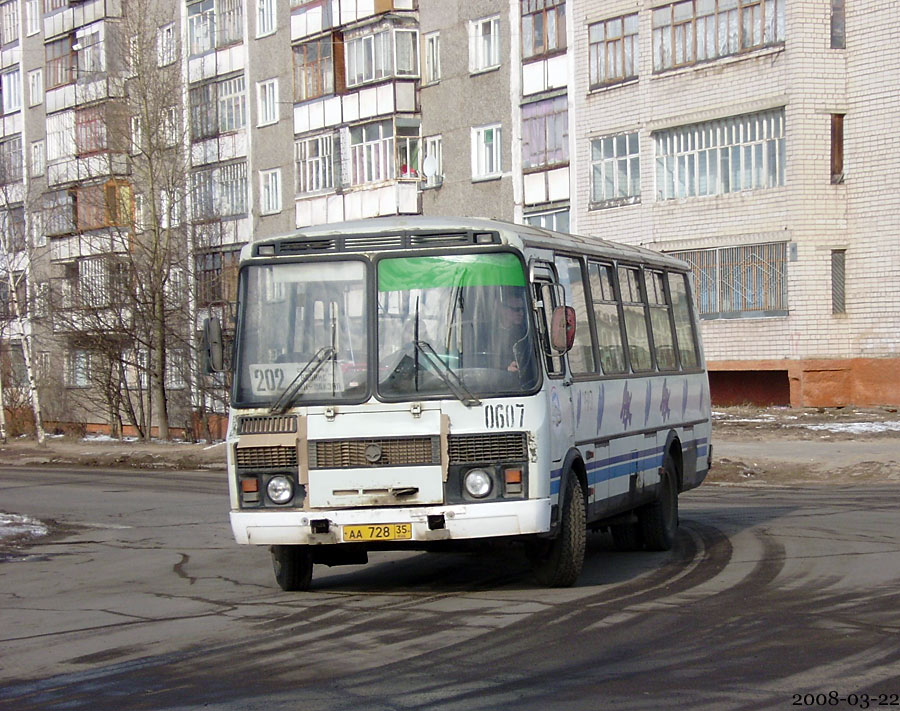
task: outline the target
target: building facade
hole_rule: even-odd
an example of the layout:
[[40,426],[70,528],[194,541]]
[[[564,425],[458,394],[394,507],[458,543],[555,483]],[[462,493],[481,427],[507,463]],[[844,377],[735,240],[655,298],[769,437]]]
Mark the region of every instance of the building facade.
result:
[[900,51],[891,40],[900,23],[890,0],[864,0],[845,7],[843,0],[538,0],[418,2],[414,0],[156,0],[6,0],[0,3],[0,229],[0,362],[8,413],[23,405],[24,372],[34,373],[48,422],[156,431],[193,428],[224,407],[226,383],[197,374],[196,334],[210,313],[230,320],[239,250],[246,241],[332,221],[404,214],[487,216],[641,245],[678,255],[692,265],[714,400],[818,406],[900,404],[900,259],[897,158],[900,97],[889,79],[900,69]]

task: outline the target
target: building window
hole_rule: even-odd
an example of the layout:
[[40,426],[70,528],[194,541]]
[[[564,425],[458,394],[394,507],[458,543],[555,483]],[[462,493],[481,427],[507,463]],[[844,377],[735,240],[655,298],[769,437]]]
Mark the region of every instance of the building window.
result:
[[20,29],[19,26],[19,13],[18,2],[14,0],[0,4],[0,44],[5,45],[19,40]]
[[161,27],[157,31],[157,62],[160,67],[172,64],[176,58],[176,36],[174,22]]
[[76,154],[80,156],[88,155],[104,151],[108,149],[105,108],[102,104],[84,109],[75,110],[75,142]]
[[257,13],[257,37],[261,37],[275,32],[276,28],[276,5],[275,0],[257,0],[258,4]]
[[65,383],[67,387],[76,387],[83,388],[89,386],[89,353],[84,350],[76,349],[66,351]]
[[394,160],[394,134],[392,121],[383,121],[350,127],[351,169],[351,185],[358,185],[387,180],[395,177]]
[[500,66],[500,20],[498,16],[473,21],[469,23],[469,71],[473,73],[491,69]]
[[293,67],[294,101],[299,102],[334,93],[335,89],[334,78],[334,41],[332,36],[328,36],[303,44],[293,47]]
[[31,171],[32,176],[40,176],[44,174],[45,168],[45,144],[43,140],[33,141],[31,145]]
[[831,184],[839,184],[844,182],[844,114],[831,114]]
[[246,163],[237,163],[217,168],[217,182],[219,188],[217,198],[219,214],[223,216],[242,214],[247,212],[247,168]]
[[75,137],[75,114],[72,110],[52,114],[47,116],[47,128],[46,132],[47,148],[47,160],[49,164],[62,160],[67,160],[76,152]]
[[653,67],[656,72],[781,43],[785,40],[785,0],[685,0],[653,9],[652,14]]
[[240,249],[204,252],[195,255],[195,266],[197,297],[197,307],[205,308],[214,303],[223,301],[230,302],[236,301],[238,272]]
[[832,314],[842,314],[846,313],[846,297],[845,280],[846,250],[831,250],[831,278],[832,300]]
[[45,14],[49,14],[57,10],[65,8],[69,6],[69,0],[43,0],[44,4],[44,10]]
[[502,157],[501,128],[499,124],[491,126],[472,128],[472,176],[474,180],[495,178],[500,177],[502,169]]
[[633,14],[596,23],[589,26],[589,55],[590,85],[594,87],[628,80],[638,76],[639,61],[638,14]]
[[528,169],[567,163],[569,159],[568,148],[568,125],[567,96],[563,96],[527,104],[522,106],[522,133],[523,169]]
[[42,197],[43,205],[43,222],[46,234],[50,236],[66,234],[70,234],[76,231],[75,216],[75,195],[73,191],[67,190],[45,192]]
[[260,185],[261,214],[275,214],[281,212],[282,207],[281,190],[281,168],[259,171]]
[[23,147],[21,133],[9,139],[0,142],[0,184],[4,185],[20,181],[23,177]]
[[423,163],[423,171],[426,187],[437,187],[441,185],[443,180],[442,141],[442,136],[438,135],[424,138],[425,150],[425,155]]
[[262,126],[276,123],[279,119],[278,103],[279,99],[278,92],[278,79],[274,78],[261,82],[257,83],[258,113],[258,121],[257,126]]
[[522,50],[524,59],[553,53],[566,47],[565,0],[521,0],[522,26]]
[[43,83],[43,69],[37,69],[29,72],[28,76],[29,92],[29,106],[35,106],[40,105],[43,101],[44,94]]
[[211,50],[215,47],[215,14],[213,0],[203,0],[189,4],[187,10],[188,40],[188,48],[191,55],[201,54]]
[[352,87],[368,82],[376,81],[392,75],[392,61],[391,32],[387,28],[376,33],[354,38],[346,42],[347,86]]
[[701,317],[709,318],[745,316],[779,316],[787,314],[787,244],[781,242],[713,249],[673,252],[674,256],[689,263],[692,270],[698,308]]
[[421,148],[420,125],[417,120],[397,118],[395,127],[396,137],[397,163],[399,167],[398,178],[403,179],[413,179],[418,180],[421,174]]
[[217,86],[218,96],[218,123],[220,133],[226,133],[243,129],[246,125],[247,119],[245,80],[243,75],[220,81]]
[[661,200],[728,193],[754,189],[770,188],[784,185],[785,161],[784,108],[663,130],[653,134],[656,152],[657,199]]
[[192,215],[194,220],[203,221],[243,214],[247,213],[247,170],[246,163],[241,162],[197,170],[192,175]]
[[418,60],[419,56],[418,47],[418,31],[407,29],[394,29],[395,57],[395,72],[398,77],[417,77],[419,73]]
[[568,208],[555,210],[525,214],[524,219],[525,224],[531,225],[539,228],[561,232],[568,233],[570,228],[570,212]]
[[29,37],[41,31],[41,17],[40,0],[27,0],[26,7],[26,33]]
[[425,83],[435,83],[439,81],[441,77],[440,52],[440,35],[437,31],[424,36],[424,50],[425,54],[424,71],[424,79]]
[[640,202],[640,157],[638,132],[601,137],[591,140],[591,202],[593,207],[609,207]]
[[845,20],[845,0],[831,0],[830,37],[830,47],[833,49],[842,49],[846,47]]
[[164,376],[165,388],[171,390],[182,389],[186,387],[186,383],[185,374],[188,368],[188,360],[184,351],[180,350],[171,350],[166,353],[165,373]]
[[218,127],[216,114],[217,102],[217,86],[214,82],[190,88],[189,96],[191,128],[192,138],[195,140],[209,138],[216,135]]
[[74,82],[76,74],[76,56],[73,49],[74,37],[70,35],[45,44],[46,68],[46,81],[48,90]]
[[297,140],[295,144],[296,194],[300,195],[330,190],[335,187],[334,178],[334,158],[333,154],[334,140],[333,133],[319,136]]
[[106,78],[105,72],[106,68],[102,26],[98,24],[92,27],[80,29],[77,34],[76,55],[76,62],[79,79],[88,82]]
[[8,114],[21,110],[22,92],[21,72],[19,68],[2,73],[2,88],[3,108],[4,114]]
[[79,230],[88,231],[113,226],[127,226],[133,224],[133,202],[131,185],[123,181],[111,180],[103,184],[76,187],[77,226]]

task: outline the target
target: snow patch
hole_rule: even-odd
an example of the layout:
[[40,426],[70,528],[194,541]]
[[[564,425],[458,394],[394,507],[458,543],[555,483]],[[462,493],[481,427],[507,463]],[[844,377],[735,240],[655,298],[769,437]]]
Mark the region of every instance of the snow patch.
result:
[[36,519],[26,516],[15,514],[0,512],[0,541],[5,539],[23,535],[28,535],[36,537],[47,535],[50,531],[43,523]]

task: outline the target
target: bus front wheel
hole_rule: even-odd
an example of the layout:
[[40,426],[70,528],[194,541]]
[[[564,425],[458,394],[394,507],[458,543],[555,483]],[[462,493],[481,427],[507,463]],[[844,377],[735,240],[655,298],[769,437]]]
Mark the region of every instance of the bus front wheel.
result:
[[655,551],[666,551],[671,549],[677,532],[678,522],[678,497],[676,472],[671,456],[666,456],[661,472],[659,496],[657,500],[640,510],[638,514],[642,536],[648,549]]
[[307,546],[297,545],[273,545],[271,551],[275,580],[283,591],[307,591],[311,582],[313,567],[312,555]]
[[552,587],[570,587],[576,582],[582,570],[585,552],[586,533],[584,492],[578,478],[570,471],[565,478],[566,491],[563,499],[558,532],[553,540],[535,542],[529,551],[529,555],[535,576],[540,584]]

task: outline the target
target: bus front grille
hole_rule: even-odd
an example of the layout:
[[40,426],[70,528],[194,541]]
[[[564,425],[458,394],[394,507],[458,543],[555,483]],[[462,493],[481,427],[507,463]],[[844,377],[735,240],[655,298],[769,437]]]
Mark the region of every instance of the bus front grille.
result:
[[421,465],[439,465],[441,461],[440,454],[440,437],[425,437],[361,439],[357,440],[322,440],[309,443],[309,469],[327,469]]
[[495,434],[449,435],[449,460],[451,464],[461,463],[507,461],[519,461],[527,459],[527,445],[525,433],[505,433]]
[[295,469],[298,464],[296,447],[282,446],[272,446],[268,447],[255,447],[237,448],[236,453],[236,463],[238,468],[243,470],[254,469]]
[[282,416],[246,416],[240,418],[240,423],[239,434],[243,435],[248,434],[268,434],[291,433],[297,432],[297,417],[294,415],[286,415]]

